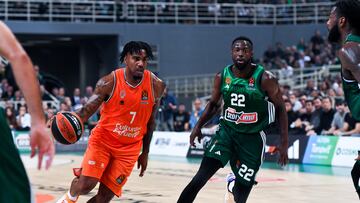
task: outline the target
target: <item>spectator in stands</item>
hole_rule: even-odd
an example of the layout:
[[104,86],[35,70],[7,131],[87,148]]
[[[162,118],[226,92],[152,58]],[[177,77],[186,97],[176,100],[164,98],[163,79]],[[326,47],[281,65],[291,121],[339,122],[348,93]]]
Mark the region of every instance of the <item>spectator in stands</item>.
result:
[[181,132],[187,131],[190,129],[189,126],[190,115],[189,112],[186,111],[186,108],[184,104],[180,104],[177,111],[174,113],[173,118],[174,127],[174,131]]
[[81,95],[80,88],[75,88],[73,92],[73,96],[71,97],[71,101],[72,105],[77,105],[81,104]]
[[335,112],[335,111],[332,107],[332,102],[331,98],[327,97],[324,97],[322,100],[322,110],[320,116],[320,123],[318,127],[313,129],[315,130],[314,131],[310,131],[309,130],[308,135],[313,135],[317,134],[318,135],[322,135],[325,130],[325,132],[328,131],[331,127],[331,123],[333,119]]
[[298,117],[297,113],[293,111],[293,106],[290,100],[286,100],[284,101],[285,105],[285,108],[287,113],[288,119],[288,124],[289,134],[293,134],[294,133],[293,130],[295,127],[295,123],[294,123],[298,118]]
[[189,121],[190,127],[191,130],[195,125],[199,119],[201,115],[203,112],[202,104],[200,99],[198,98],[196,98],[194,102],[193,109],[195,109],[191,112],[190,119],[190,123]]
[[320,45],[324,44],[324,40],[325,41],[322,36],[319,30],[316,30],[314,36],[312,36],[310,40],[313,45]]
[[352,116],[351,112],[349,111],[345,116],[343,128],[334,132],[334,135],[341,136],[360,136],[360,122],[356,121]]
[[176,109],[177,109],[175,97],[168,93],[168,89],[166,88],[165,87],[164,95],[161,100],[160,106],[161,110],[161,118],[160,125],[161,123],[160,130],[169,131],[173,131],[173,115]]
[[16,102],[21,101],[24,99],[20,90],[16,90],[18,91],[15,91],[13,98],[11,98],[11,100]]
[[295,121],[294,126],[295,124],[294,130],[296,130],[296,134],[300,134],[304,135],[313,128],[313,111],[314,113],[313,101],[311,100],[306,100],[305,105],[305,110],[304,112],[300,114],[299,118]]
[[41,74],[39,69],[40,69],[38,65],[34,65],[34,69],[38,79],[40,85],[44,85],[45,83],[43,75]]
[[59,94],[59,88],[55,87],[52,89],[52,95],[56,98],[58,98]]
[[59,94],[58,92],[57,98],[60,102],[64,101],[66,96],[66,92],[64,87],[60,87],[59,90]]
[[331,128],[328,130],[323,133],[325,134],[333,134],[334,132],[339,130],[343,128],[345,116],[346,114],[346,107],[343,99],[339,99],[335,101],[336,114],[335,112],[334,117],[331,124]]
[[70,111],[71,110],[71,106],[67,106],[69,105],[64,101],[63,100],[60,104],[60,110],[58,111]]
[[297,112],[303,107],[301,103],[297,98],[294,92],[290,92],[289,96],[289,100],[290,100],[292,106],[292,110],[295,112]]
[[312,129],[315,129],[319,127],[320,123],[320,118],[322,111],[322,102],[320,97],[314,97],[313,101],[313,105],[314,109],[312,116]]
[[29,113],[27,111],[27,107],[24,105],[22,105],[19,109],[18,116],[16,117],[18,124],[19,127],[18,130],[28,131],[30,130],[31,122],[31,117]]
[[14,97],[14,90],[13,86],[9,85],[8,84],[5,90],[5,92],[3,92],[2,97],[2,99],[9,100]]
[[88,100],[93,94],[93,87],[91,86],[87,86],[85,90],[85,96]]
[[281,62],[279,64],[280,68],[281,68],[279,73],[279,77],[282,78],[289,78],[293,76],[293,67],[292,67],[289,65],[288,64],[285,60],[281,60]]
[[16,114],[14,109],[10,107],[6,107],[5,109],[6,117],[7,120],[9,125],[12,130],[18,129],[19,126],[18,125],[16,118]]
[[308,95],[310,95],[315,89],[316,91],[315,84],[314,80],[310,79],[309,78],[306,82],[306,86],[303,92],[303,94]]

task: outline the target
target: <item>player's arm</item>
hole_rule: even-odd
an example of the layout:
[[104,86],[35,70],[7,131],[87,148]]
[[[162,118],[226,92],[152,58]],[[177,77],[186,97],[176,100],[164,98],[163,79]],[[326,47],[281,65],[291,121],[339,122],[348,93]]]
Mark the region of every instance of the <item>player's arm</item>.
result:
[[157,112],[160,105],[160,101],[163,94],[166,86],[164,82],[154,75],[152,75],[152,83],[154,91],[155,104],[154,104],[150,118],[147,124],[147,131],[143,138],[143,145],[142,152],[138,159],[138,166],[136,167],[140,168],[141,167],[140,175],[138,176],[143,176],[145,171],[147,167],[148,154],[149,152],[150,144],[152,137],[154,129],[155,131],[156,124],[156,120],[155,122]]
[[221,98],[222,94],[221,93],[221,73],[217,73],[214,80],[214,84],[212,94],[210,100],[207,104],[204,110],[204,111],[198,121],[194,127],[190,136],[190,144],[195,147],[194,141],[197,136],[199,141],[199,143],[202,137],[201,132],[201,128],[217,113],[221,106]]
[[97,83],[93,94],[82,108],[81,108],[76,112],[79,116],[83,122],[86,122],[89,118],[92,115],[96,112],[103,102],[107,100],[111,95],[115,84],[114,77],[114,72],[111,73],[101,78]]
[[357,54],[355,54],[356,52],[354,51],[352,47],[347,47],[340,49],[338,53],[338,56],[341,62],[342,67],[347,70],[350,71],[355,80],[357,80],[358,83],[360,83],[360,62]]
[[288,119],[283,99],[282,98],[282,93],[281,91],[277,80],[273,74],[269,72],[265,71],[262,76],[262,80],[261,87],[264,92],[268,95],[270,101],[274,104],[275,110],[276,119],[279,121],[281,142],[278,150],[279,150],[280,153],[279,164],[283,166],[287,164],[288,160],[287,154],[288,142]]
[[46,154],[48,157],[46,168],[50,167],[54,153],[54,147],[50,137],[50,133],[47,132],[45,121],[45,115],[43,111],[41,100],[39,84],[31,61],[25,51],[7,26],[2,22],[0,22],[0,55],[3,56],[10,61],[13,73],[17,83],[24,96],[31,118],[31,129],[30,133],[31,157],[33,157],[36,153],[36,148],[38,148],[39,152],[38,168],[40,169],[43,155]]

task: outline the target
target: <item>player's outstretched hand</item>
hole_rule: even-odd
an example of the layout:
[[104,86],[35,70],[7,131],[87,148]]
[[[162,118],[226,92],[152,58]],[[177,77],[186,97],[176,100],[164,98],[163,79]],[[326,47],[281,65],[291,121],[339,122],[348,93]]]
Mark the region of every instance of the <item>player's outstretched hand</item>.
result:
[[53,158],[55,154],[55,149],[53,141],[52,141],[50,129],[46,127],[45,122],[44,124],[40,124],[34,125],[31,126],[30,137],[31,154],[31,158],[35,156],[37,152],[38,154],[38,167],[39,171],[41,169],[42,161],[45,155],[46,162],[45,167],[47,169],[51,166]]
[[138,169],[142,168],[141,169],[139,176],[141,177],[143,176],[145,171],[147,167],[148,159],[148,153],[141,153],[140,157],[139,155],[137,167]]
[[288,164],[288,157],[287,150],[287,146],[280,146],[279,148],[278,146],[276,150],[280,153],[279,154],[278,164],[282,167],[283,167]]
[[195,126],[190,135],[190,145],[195,147],[195,143],[194,141],[197,136],[198,138],[199,144],[203,136],[201,132],[201,128],[200,130],[199,128]]

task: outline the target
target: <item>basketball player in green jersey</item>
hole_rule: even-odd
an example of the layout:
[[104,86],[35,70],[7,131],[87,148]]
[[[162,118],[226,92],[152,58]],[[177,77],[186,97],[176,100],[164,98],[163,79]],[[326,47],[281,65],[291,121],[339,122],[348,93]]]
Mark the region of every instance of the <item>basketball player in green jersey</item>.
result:
[[[47,128],[45,122],[45,116],[42,108],[39,84],[31,61],[26,53],[8,27],[4,23],[0,21],[0,56],[4,57],[10,62],[17,83],[25,98],[31,117],[31,129],[30,134],[31,156],[32,158],[38,150],[38,169],[40,169],[44,155],[46,156],[46,169],[50,167],[54,154],[54,146],[52,141],[50,132]],[[0,159],[1,163],[0,168],[0,181],[1,187],[0,198],[0,202],[23,203],[31,202],[31,191],[29,181],[25,170],[17,150],[14,144],[11,132],[5,116],[4,110],[0,107]]]
[[[338,57],[341,63],[341,70],[343,89],[346,101],[354,119],[360,121],[360,2],[357,0],[341,0],[336,2],[330,13],[329,19],[327,22],[327,26],[329,30],[328,39],[331,42],[337,43],[342,46],[338,52]],[[352,176],[356,190],[360,199],[360,189],[359,185],[360,169],[360,156],[356,160],[352,172]]]
[[256,174],[259,169],[264,157],[266,138],[263,131],[270,123],[274,122],[275,118],[279,119],[281,140],[278,150],[280,153],[279,162],[283,167],[288,161],[287,153],[288,141],[287,117],[281,92],[277,81],[271,73],[264,70],[263,66],[252,63],[253,51],[253,43],[248,37],[239,37],[233,40],[231,48],[231,52],[233,64],[225,67],[220,73],[216,74],[214,82],[214,86],[211,98],[198,122],[195,126],[190,136],[190,144],[194,146],[194,140],[197,136],[199,142],[202,137],[201,129],[204,124],[211,119],[220,108],[223,100],[222,117],[219,128],[205,152],[203,160],[197,173],[183,191],[178,200],[178,203],[188,203],[193,202],[197,194],[200,190],[219,168],[223,167],[230,161],[231,168],[236,177],[234,186],[231,192],[233,193],[235,202],[239,203],[246,202],[249,194],[255,182],[255,178]]

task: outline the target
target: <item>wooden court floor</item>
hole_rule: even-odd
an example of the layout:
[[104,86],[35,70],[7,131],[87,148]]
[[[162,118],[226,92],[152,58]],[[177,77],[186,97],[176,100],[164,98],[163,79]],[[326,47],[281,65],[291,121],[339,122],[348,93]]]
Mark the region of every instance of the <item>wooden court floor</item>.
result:
[[[252,191],[247,203],[351,203],[359,202],[353,188],[350,176],[340,176],[294,172],[287,170],[261,169],[257,176],[258,184]],[[191,179],[200,165],[183,162],[155,160],[150,158],[149,164],[145,176],[141,178],[138,176],[139,170],[135,169],[124,188],[123,196],[119,198],[114,198],[113,202],[136,203],[175,203],[182,190]],[[80,165],[82,157],[74,155],[57,155],[54,164],[50,170],[46,171],[39,171],[34,168],[36,164],[36,160],[30,160],[26,157],[24,160],[32,185],[32,187],[37,198],[37,203],[54,202],[68,190],[72,177],[72,168]],[[203,189],[199,193],[195,202],[200,203],[222,203],[224,198],[225,186],[225,177],[230,171],[229,166],[219,170]],[[97,193],[97,189],[94,189],[89,195],[81,196],[78,202],[81,203],[85,202]],[[343,169],[350,171],[350,168]]]

